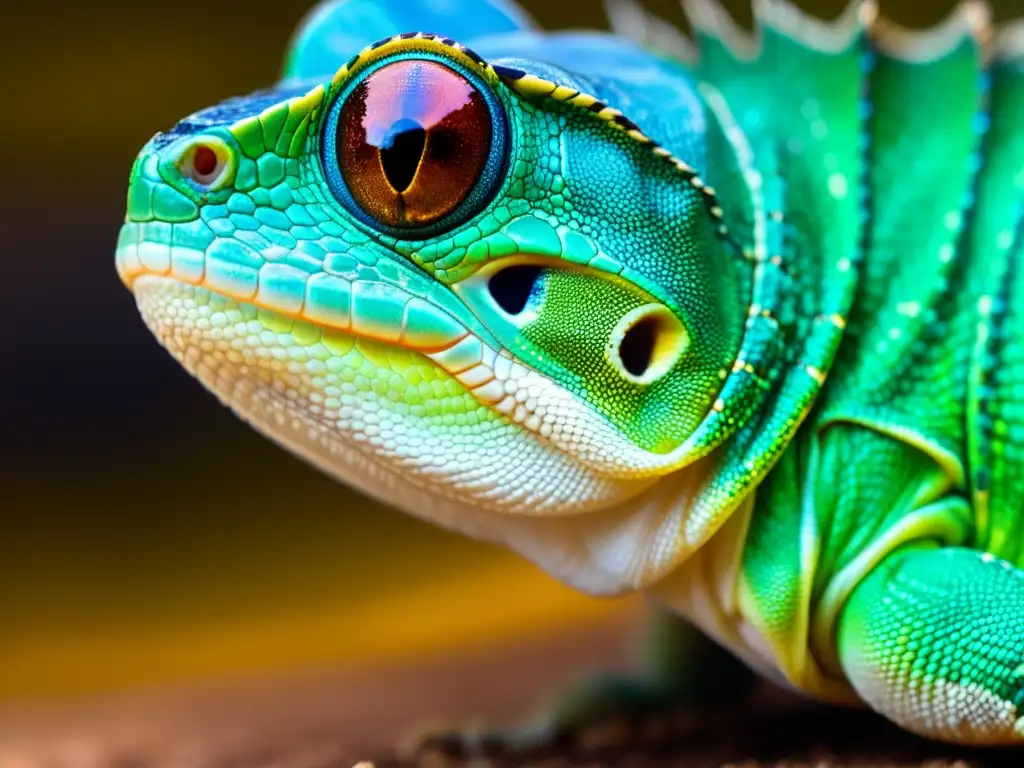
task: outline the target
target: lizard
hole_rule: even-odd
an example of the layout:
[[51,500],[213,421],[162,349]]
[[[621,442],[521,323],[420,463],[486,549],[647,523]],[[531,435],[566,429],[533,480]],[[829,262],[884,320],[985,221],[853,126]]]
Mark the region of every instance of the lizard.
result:
[[656,668],[620,688],[639,697],[700,677],[680,657],[690,630],[743,667],[817,700],[871,708],[909,732],[958,744],[1004,745],[1024,742],[1024,400],[1021,393],[1024,231],[1024,22],[993,25],[987,6],[968,0],[932,29],[910,30],[889,19],[869,0],[856,0],[835,20],[817,19],[783,0],[755,0],[752,32],[710,0],[684,0],[692,35],[626,0],[606,4],[613,30],[544,31],[510,0],[326,0],[311,10],[294,33],[277,83],[190,115],[144,144],[131,169],[115,264],[150,331],[172,356],[235,413],[273,441],[357,490],[447,529],[508,548],[568,585],[591,595],[643,594],[679,632]]

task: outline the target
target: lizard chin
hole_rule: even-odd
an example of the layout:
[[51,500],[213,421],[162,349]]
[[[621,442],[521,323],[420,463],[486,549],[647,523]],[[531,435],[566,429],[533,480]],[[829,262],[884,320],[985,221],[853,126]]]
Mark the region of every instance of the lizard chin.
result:
[[336,478],[410,514],[484,538],[496,538],[479,528],[499,524],[493,511],[533,516],[560,515],[606,509],[642,492],[656,479],[627,481],[600,473],[476,398],[465,385],[428,356],[405,347],[295,319],[169,277],[141,274],[131,284],[144,321],[163,346],[211,392],[254,428]]

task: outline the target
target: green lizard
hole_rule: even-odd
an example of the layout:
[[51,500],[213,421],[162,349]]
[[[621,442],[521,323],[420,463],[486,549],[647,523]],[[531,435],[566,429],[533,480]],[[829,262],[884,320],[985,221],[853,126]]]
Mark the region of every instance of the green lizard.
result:
[[[450,529],[507,546],[579,590],[598,595],[642,592],[762,674],[821,700],[869,705],[905,728],[936,739],[975,744],[1020,743],[1024,737],[1024,396],[1024,277],[1017,272],[1024,254],[1024,26],[989,27],[985,7],[968,2],[929,32],[902,29],[859,1],[833,23],[814,20],[781,0],[755,1],[756,30],[745,34],[710,0],[687,1],[694,41],[629,2],[609,3],[616,32],[544,33],[507,0],[337,0],[319,5],[299,27],[278,85],[194,114],[148,142],[134,164],[115,262],[150,329],[171,354],[234,411],[276,442],[366,493]],[[665,688],[668,672],[635,688]]]

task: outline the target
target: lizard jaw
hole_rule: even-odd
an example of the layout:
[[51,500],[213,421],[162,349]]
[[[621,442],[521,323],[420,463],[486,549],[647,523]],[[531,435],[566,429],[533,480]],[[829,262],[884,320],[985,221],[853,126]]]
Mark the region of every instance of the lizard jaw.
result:
[[604,508],[644,489],[645,483],[627,483],[598,473],[479,401],[457,380],[424,354],[387,342],[314,325],[165,276],[141,274],[132,281],[140,313],[161,344],[211,392],[256,429],[337,478],[410,513],[446,525],[450,521],[476,520],[486,510],[531,515],[565,514]]
[[437,305],[444,296],[434,288],[370,279],[352,279],[323,271],[311,272],[269,260],[257,266],[220,262],[208,251],[151,241],[145,223],[127,221],[116,252],[116,267],[123,282],[135,293],[140,280],[155,275],[208,290],[214,294],[296,321],[309,323],[324,332],[345,334],[418,353],[447,373],[480,404],[597,474],[628,481],[652,480],[664,473],[672,457],[649,453],[626,439],[576,396],[543,375],[519,363],[470,318],[456,316],[463,307],[457,298],[448,302],[452,307]]

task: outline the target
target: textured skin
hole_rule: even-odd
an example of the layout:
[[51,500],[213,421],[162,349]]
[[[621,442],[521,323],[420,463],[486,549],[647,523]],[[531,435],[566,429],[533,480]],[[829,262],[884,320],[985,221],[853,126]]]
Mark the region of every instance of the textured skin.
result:
[[[928,732],[939,732],[961,741],[998,742],[1007,739],[1006,724],[1013,721],[1024,698],[1024,575],[1007,563],[970,549],[950,548],[895,552],[867,576],[854,594],[839,628],[839,641],[847,671],[858,678],[864,698],[902,724]],[[1023,729],[1018,717],[1017,734]]]
[[[757,36],[747,37],[707,0],[685,3],[696,30],[694,43],[628,1],[608,5],[617,34],[542,32],[504,0],[414,4],[399,0],[341,0],[320,5],[297,32],[278,86],[195,113],[146,145],[133,168],[116,264],[156,337],[219,398],[266,435],[348,483],[439,525],[513,548],[565,581],[595,595],[641,591],[692,622],[762,673],[823,700],[866,702],[910,730],[958,742],[1014,743],[1020,740],[1024,526],[1024,405],[1018,387],[1024,295],[1019,274],[1024,155],[1024,28],[989,29],[984,8],[965,4],[942,26],[920,34],[899,29],[860,2],[834,23],[817,22],[778,0],[756,2]],[[476,87],[497,120],[490,158],[466,203],[422,233],[394,230],[353,206],[334,149],[337,112],[368,74],[392,61],[440,61]],[[522,312],[504,310],[495,296],[493,275],[515,265],[538,267]],[[634,323],[654,327],[650,360],[639,374],[625,363]],[[215,173],[197,175],[199,148],[217,158]]]

